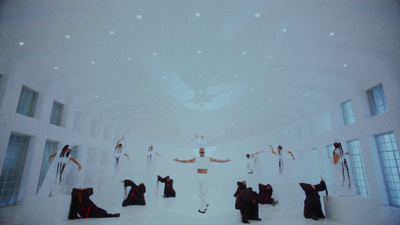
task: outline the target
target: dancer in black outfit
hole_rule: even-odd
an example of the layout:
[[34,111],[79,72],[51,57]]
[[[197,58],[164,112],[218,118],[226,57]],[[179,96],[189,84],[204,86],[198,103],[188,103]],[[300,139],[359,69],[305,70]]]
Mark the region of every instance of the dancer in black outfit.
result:
[[233,196],[236,198],[237,198],[237,197],[240,193],[242,191],[246,189],[247,189],[246,181],[238,181],[237,183],[237,187],[238,186],[236,191]]
[[322,208],[320,200],[320,196],[317,192],[325,190],[326,191],[326,195],[328,195],[328,193],[325,182],[321,176],[321,181],[319,184],[315,185],[308,184],[304,183],[300,183],[301,188],[305,191],[306,198],[304,202],[304,211],[303,213],[305,218],[311,218],[315,220],[317,220],[320,218],[325,218],[325,217],[322,211]]
[[263,204],[270,204],[274,206],[279,203],[277,202],[279,201],[275,201],[272,197],[273,189],[271,185],[270,184],[264,185],[260,183],[259,184],[258,202],[258,203]]
[[93,203],[89,197],[89,196],[93,194],[93,188],[85,188],[87,189],[79,188],[80,189],[73,188],[73,190],[71,194],[72,196],[69,215],[69,219],[91,218],[112,217],[119,217],[120,215],[119,213],[113,214],[108,213],[107,211],[101,208],[100,208]]
[[133,181],[127,179],[120,182],[124,183],[125,191],[125,193],[128,186],[132,188],[130,190],[128,194],[128,195],[124,201],[123,200],[122,206],[135,205],[146,205],[144,194],[146,192],[146,188],[144,184],[142,182],[140,185],[136,185]]
[[258,198],[257,193],[253,191],[251,187],[248,188],[240,192],[236,199],[235,205],[235,209],[239,209],[242,216],[242,222],[245,223],[249,223],[249,220],[254,220],[261,221],[261,218],[259,218],[259,209],[257,199]]
[[165,183],[164,189],[164,193],[163,197],[166,198],[172,197],[176,197],[176,192],[173,187],[173,179],[170,179],[169,175],[163,178],[162,177],[158,175],[157,178],[159,182]]

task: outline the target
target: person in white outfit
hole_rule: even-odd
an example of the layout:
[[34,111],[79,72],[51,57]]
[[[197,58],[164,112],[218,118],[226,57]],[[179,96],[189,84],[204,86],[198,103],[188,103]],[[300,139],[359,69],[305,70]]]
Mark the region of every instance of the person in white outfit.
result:
[[207,156],[205,156],[205,152],[204,148],[201,147],[199,151],[200,156],[187,160],[180,160],[177,158],[174,159],[174,161],[184,163],[196,163],[199,191],[199,195],[201,202],[199,207],[198,212],[203,213],[205,213],[207,209],[209,204],[207,203],[208,183],[209,183],[208,170],[210,162],[216,162],[220,163],[232,161],[230,159],[222,160],[215,159]]

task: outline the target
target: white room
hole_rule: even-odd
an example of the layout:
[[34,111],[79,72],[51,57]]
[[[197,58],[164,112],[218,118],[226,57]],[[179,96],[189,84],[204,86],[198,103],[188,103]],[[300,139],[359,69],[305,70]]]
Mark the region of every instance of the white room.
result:
[[[272,186],[276,205],[258,204],[259,221],[249,220],[254,224],[377,224],[392,225],[400,223],[400,160],[398,144],[400,140],[400,44],[400,2],[392,0],[376,1],[258,0],[254,1],[234,0],[162,0],[70,1],[55,0],[19,1],[6,0],[0,2],[0,115],[0,223],[13,224],[242,224],[242,211],[235,209],[237,182],[245,181],[255,192],[259,192],[259,184]],[[93,188],[91,199],[96,205],[111,213],[121,213],[119,218],[68,219],[73,188]],[[318,191],[325,219],[312,220],[303,215],[305,193],[299,183],[319,184],[323,178],[328,191]],[[212,159],[208,169],[207,208],[203,211],[199,209],[198,164],[191,159],[199,156],[200,147]],[[146,205],[122,206],[126,191],[122,182],[127,179],[146,186]],[[56,192],[49,192],[54,182],[57,158],[66,144],[71,148],[65,176]],[[157,175],[172,178],[177,197],[163,198],[164,184],[157,181]],[[341,143],[343,152],[337,165],[334,143]]]

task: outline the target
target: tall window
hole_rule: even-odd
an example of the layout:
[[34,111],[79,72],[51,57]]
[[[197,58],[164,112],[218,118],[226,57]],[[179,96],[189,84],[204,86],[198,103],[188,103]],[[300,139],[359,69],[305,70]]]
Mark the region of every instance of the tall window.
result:
[[367,92],[371,114],[373,116],[381,114],[388,111],[386,100],[382,84],[380,84],[369,90]]
[[6,153],[2,170],[0,178],[0,206],[15,204],[17,200],[18,195],[24,166],[25,162],[26,153],[28,148],[29,142],[29,137],[12,134],[10,137]]
[[48,170],[51,164],[52,163],[48,161],[49,157],[57,152],[58,144],[58,142],[52,141],[46,141],[43,157],[42,162],[39,178],[38,184],[37,191],[39,190],[44,180]]
[[369,197],[369,192],[367,183],[366,178],[363,160],[361,153],[361,150],[359,140],[350,140],[352,141],[347,141],[347,146],[350,153],[350,159],[351,163],[350,163],[353,174],[352,173],[353,177],[358,194],[362,196]]
[[31,117],[35,116],[34,115],[34,114],[38,93],[24,86],[23,86],[21,90],[21,91],[17,108],[17,113]]
[[333,156],[333,152],[335,148],[333,144],[329,144],[331,145],[326,145],[326,150],[328,159],[331,159]]
[[345,126],[346,125],[353,124],[355,122],[353,110],[351,100],[349,100],[341,104],[343,117]]
[[375,138],[378,150],[382,168],[384,178],[388,196],[390,204],[396,206],[400,206],[400,160],[399,151],[395,139],[394,134],[392,132],[377,135],[375,135]]
[[61,122],[62,116],[64,105],[55,101],[54,100],[52,107],[50,119],[50,124],[56,125],[57,126],[61,126]]

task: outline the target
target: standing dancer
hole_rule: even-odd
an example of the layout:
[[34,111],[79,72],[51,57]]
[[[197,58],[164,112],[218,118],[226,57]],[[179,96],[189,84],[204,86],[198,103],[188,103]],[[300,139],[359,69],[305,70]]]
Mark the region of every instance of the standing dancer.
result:
[[257,157],[255,159],[254,157],[258,154],[262,152],[263,151],[260,151],[255,153],[250,155],[251,154],[246,154],[247,162],[247,170],[248,174],[253,174],[255,168]]
[[[116,144],[114,151],[114,160],[115,158],[114,165],[114,176],[118,173],[119,169],[119,161],[122,154],[122,151],[124,146],[123,146],[121,142],[124,138],[124,135],[121,139],[120,138]],[[129,155],[125,153],[123,153],[123,155],[127,157],[127,159],[129,159]]]
[[349,155],[350,153],[348,152],[344,153],[342,146],[340,142],[335,142],[334,145],[335,148],[333,152],[333,156],[334,164],[337,165],[340,161],[342,172],[342,178],[343,178],[342,182],[342,186],[344,186],[345,179],[345,175],[344,171],[346,168],[348,180],[349,183],[348,184],[349,189],[351,186],[351,182],[350,178],[348,165],[346,160],[344,157],[344,155]]
[[[81,171],[81,165],[70,155],[71,149],[69,145],[65,145],[62,150],[60,154],[56,153],[50,156],[48,160],[51,161],[54,157],[54,159],[49,169],[43,182],[37,195],[39,197],[51,197],[60,194],[60,189],[64,188],[65,180],[67,176],[71,162],[75,163]],[[65,194],[63,190],[61,190],[61,194]]]
[[[278,154],[279,158],[279,173],[282,173],[284,168],[283,158],[282,151],[282,146],[278,145],[277,149],[278,151],[279,152],[274,152],[273,147],[274,146],[270,145],[271,150],[273,154]],[[293,160],[295,160],[295,158],[292,152],[290,151],[287,152],[292,156]]]
[[208,174],[208,170],[210,162],[216,162],[220,163],[227,162],[231,161],[231,159],[221,160],[216,159],[206,156],[205,155],[205,151],[203,147],[201,147],[199,151],[200,156],[187,160],[180,160],[177,158],[174,159],[175,162],[188,163],[196,163],[197,170],[197,174],[199,190],[199,196],[201,201],[198,212],[203,213],[205,213],[207,209],[208,205],[207,201],[208,185],[209,179]]
[[159,153],[155,152],[153,152],[153,147],[151,144],[148,148],[147,157],[147,168],[153,170],[154,170],[155,160],[154,154],[155,155],[159,157],[161,157],[161,155]]

